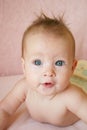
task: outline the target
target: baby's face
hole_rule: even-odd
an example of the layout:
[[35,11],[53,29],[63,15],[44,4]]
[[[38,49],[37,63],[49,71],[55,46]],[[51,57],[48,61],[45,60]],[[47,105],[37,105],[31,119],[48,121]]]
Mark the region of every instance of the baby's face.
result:
[[67,88],[69,84],[69,80],[75,67],[74,61],[72,57],[72,49],[68,40],[64,40],[63,38],[58,37],[58,38],[51,35],[41,34],[35,34],[28,37],[27,38],[25,42],[26,42],[26,49],[24,63],[24,68],[25,76],[29,84],[29,88],[30,87],[34,90],[44,95],[55,95],[55,94],[60,92]]

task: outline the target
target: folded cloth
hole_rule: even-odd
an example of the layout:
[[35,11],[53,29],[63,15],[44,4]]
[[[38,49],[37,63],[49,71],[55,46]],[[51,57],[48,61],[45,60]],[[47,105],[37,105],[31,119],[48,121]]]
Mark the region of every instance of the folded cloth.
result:
[[87,60],[79,60],[77,64],[77,66],[73,74],[73,75],[70,80],[72,84],[76,85],[76,86],[80,87],[85,91],[87,92]]
[[74,72],[74,76],[77,76],[83,79],[87,80],[87,60],[79,60],[77,64],[77,66]]

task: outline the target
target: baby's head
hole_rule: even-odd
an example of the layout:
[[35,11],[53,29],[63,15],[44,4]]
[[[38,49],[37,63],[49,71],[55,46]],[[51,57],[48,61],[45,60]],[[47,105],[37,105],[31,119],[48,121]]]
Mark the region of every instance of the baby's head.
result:
[[[54,37],[56,39],[60,39],[60,38],[66,41],[68,41],[66,42],[68,43],[63,45],[68,47],[69,45],[69,50],[72,52],[70,56],[74,59],[75,55],[75,42],[74,38],[72,34],[68,28],[64,23],[62,18],[56,19],[58,18],[53,17],[55,18],[50,18],[46,16],[43,14],[35,20],[31,25],[31,26],[28,27],[24,34],[22,42],[22,56],[23,58],[26,57],[27,50],[26,49],[27,47],[31,47],[26,45],[27,44],[26,39],[27,39],[32,36],[42,34],[48,37]],[[53,45],[54,47],[54,42]]]
[[37,91],[42,94],[47,95],[54,94],[64,90],[68,85],[69,84],[69,80],[74,70],[76,65],[75,54],[75,42],[72,34],[69,30],[65,25],[61,19],[57,20],[56,18],[52,19],[47,17],[44,15],[43,15],[37,19],[25,32],[23,37],[22,48],[22,54],[24,73],[27,80],[30,86]]

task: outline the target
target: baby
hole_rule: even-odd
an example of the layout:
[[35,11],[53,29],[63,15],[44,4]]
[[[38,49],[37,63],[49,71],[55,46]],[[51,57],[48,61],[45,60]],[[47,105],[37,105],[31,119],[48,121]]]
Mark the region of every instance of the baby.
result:
[[58,126],[67,126],[72,124],[81,119],[87,123],[87,95],[79,88],[71,84],[70,83],[70,78],[72,75],[74,71],[77,64],[77,60],[75,58],[75,41],[72,34],[66,26],[61,19],[51,18],[46,17],[48,16],[42,15],[35,21],[34,21],[32,25],[25,31],[22,42],[22,63],[24,75],[24,78],[19,81],[18,82],[9,93],[0,103],[0,130],[4,130],[7,126],[7,122],[20,105],[24,102],[25,102],[27,108],[32,118],[40,122],[49,123]]

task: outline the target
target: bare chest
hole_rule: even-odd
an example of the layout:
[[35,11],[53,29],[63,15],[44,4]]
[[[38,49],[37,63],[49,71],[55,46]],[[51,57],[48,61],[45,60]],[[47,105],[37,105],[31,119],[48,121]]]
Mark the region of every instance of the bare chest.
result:
[[56,99],[50,100],[43,99],[36,95],[28,94],[26,100],[26,104],[30,114],[32,118],[38,121],[42,122],[46,122],[57,125],[58,123],[59,125],[61,121],[62,122],[67,119],[70,114],[70,112],[66,110],[66,109],[63,102],[60,98],[60,96],[58,100],[60,101],[56,101]]

